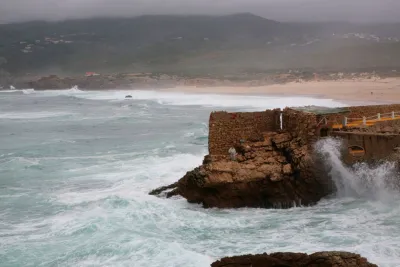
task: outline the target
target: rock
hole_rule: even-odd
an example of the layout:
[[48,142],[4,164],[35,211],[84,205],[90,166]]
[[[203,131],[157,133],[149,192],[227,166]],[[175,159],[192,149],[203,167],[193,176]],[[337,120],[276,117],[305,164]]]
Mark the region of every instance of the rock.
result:
[[[149,194],[150,195],[158,195],[170,189],[176,189],[178,187],[178,183],[176,183],[166,186],[160,187],[156,189],[151,191]],[[170,196],[172,196],[171,194]]]
[[[206,208],[214,207],[223,208],[257,207],[270,208],[289,208],[295,205],[312,205],[333,191],[333,186],[326,172],[320,169],[323,165],[314,163],[312,152],[308,146],[304,146],[296,139],[291,139],[291,134],[273,133],[271,139],[277,146],[271,146],[274,151],[265,151],[260,141],[246,143],[246,146],[250,146],[252,152],[246,152],[243,156],[239,155],[236,161],[228,160],[224,157],[211,160],[211,156],[206,156],[202,166],[191,171],[178,181],[177,187],[172,193],[181,195],[191,203],[200,203]],[[265,140],[265,146],[270,146],[269,140]]]
[[237,159],[238,162],[243,162],[247,159],[243,156],[241,155],[238,155],[236,159]]
[[36,81],[30,82],[30,88],[39,89],[61,89],[70,88],[75,85],[72,84],[66,79],[61,78],[56,75],[49,75],[51,76],[41,78]]
[[125,96],[126,99],[131,99],[133,97],[130,95]]
[[271,181],[274,182],[279,182],[283,180],[283,178],[281,174],[277,173],[273,173],[270,178]]
[[357,254],[346,252],[337,252],[334,251],[330,252],[320,252],[309,255],[302,253],[289,253],[291,252],[266,254],[237,256],[224,258],[211,264],[211,267],[340,267],[379,267],[376,265],[368,262],[367,259]]
[[283,172],[285,175],[289,175],[293,173],[293,172],[291,164],[287,164],[283,166]]
[[290,141],[292,139],[290,134],[288,133],[284,133],[276,135],[272,138],[272,142],[277,145],[282,143]]

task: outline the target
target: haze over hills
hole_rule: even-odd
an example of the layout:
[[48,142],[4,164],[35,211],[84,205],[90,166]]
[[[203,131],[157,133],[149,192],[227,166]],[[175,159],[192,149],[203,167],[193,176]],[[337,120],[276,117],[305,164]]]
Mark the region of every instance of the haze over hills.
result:
[[3,74],[7,72],[14,76],[55,74],[62,75],[75,75],[90,71],[105,73],[130,72],[151,72],[178,73],[182,75],[202,75],[211,73],[232,74],[245,71],[264,72],[291,68],[334,69],[384,68],[393,69],[400,66],[400,23],[365,25],[346,23],[282,23],[246,13],[223,16],[144,16],[130,18],[102,18],[56,22],[35,22],[0,25],[0,62]]

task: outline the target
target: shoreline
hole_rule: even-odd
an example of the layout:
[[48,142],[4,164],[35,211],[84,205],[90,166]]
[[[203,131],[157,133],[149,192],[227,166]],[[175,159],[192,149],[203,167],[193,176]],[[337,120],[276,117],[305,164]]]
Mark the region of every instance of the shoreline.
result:
[[[149,86],[128,85],[115,88],[97,88],[99,89],[81,87],[81,91],[114,91],[119,90],[134,91],[139,90],[146,91],[169,92],[193,94],[208,94],[223,95],[225,94],[234,95],[282,97],[305,97],[319,99],[328,99],[336,101],[346,105],[362,105],[385,104],[391,104],[400,102],[400,77],[395,78],[373,79],[360,79],[354,80],[350,79],[336,80],[324,80],[296,82],[290,82],[279,84],[257,85],[238,84],[226,85],[203,85],[199,86],[193,85],[179,85]],[[64,90],[70,88],[60,88],[56,89],[38,89],[38,91],[55,90]]]
[[246,95],[257,95],[277,97],[308,97],[321,99],[321,98],[334,100],[342,103],[351,105],[364,103],[385,104],[390,104],[400,102],[400,78],[388,78],[379,80],[366,80],[356,81],[352,80],[334,81],[312,81],[300,83],[290,82],[292,83],[257,86],[179,86],[168,88],[157,89],[157,91],[168,92],[175,92],[201,94],[223,94]]
[[[396,101],[392,102],[384,101],[356,101],[348,99],[339,99],[326,96],[328,95],[318,94],[299,94],[295,92],[291,93],[280,93],[272,92],[274,93],[264,92],[234,92],[226,91],[210,92],[201,90],[197,91],[192,91],[188,92],[187,90],[180,90],[180,87],[173,87],[175,88],[159,89],[154,90],[157,91],[171,93],[183,93],[201,95],[219,95],[246,96],[250,96],[254,97],[261,96],[259,97],[284,98],[291,98],[289,97],[301,98],[324,99],[339,102],[345,106],[375,105],[391,104],[396,103]],[[213,88],[219,88],[217,87],[210,87]],[[140,89],[133,89],[136,90],[142,90]]]

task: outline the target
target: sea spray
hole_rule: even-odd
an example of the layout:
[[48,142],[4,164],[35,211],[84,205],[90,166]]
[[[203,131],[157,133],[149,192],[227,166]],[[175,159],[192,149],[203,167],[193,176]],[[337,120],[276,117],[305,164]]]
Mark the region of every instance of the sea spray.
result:
[[346,165],[342,160],[342,156],[345,150],[342,140],[338,138],[326,138],[320,140],[314,145],[317,152],[322,158],[326,166],[329,170],[329,174],[336,186],[338,197],[351,197],[373,199],[382,201],[395,197],[396,193],[395,192],[399,190],[399,185],[400,179],[396,162],[390,162],[386,161],[374,166],[363,163],[357,163],[352,166]]

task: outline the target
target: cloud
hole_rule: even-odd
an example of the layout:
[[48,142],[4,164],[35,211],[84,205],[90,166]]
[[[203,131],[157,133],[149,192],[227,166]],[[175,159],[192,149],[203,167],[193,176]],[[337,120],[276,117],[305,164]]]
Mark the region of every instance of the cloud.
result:
[[36,20],[61,20],[75,18],[85,18],[101,16],[136,16],[146,14],[225,14],[243,12],[251,12],[267,18],[283,21],[354,21],[365,22],[388,21],[400,21],[400,0],[0,0],[0,22],[6,22]]

